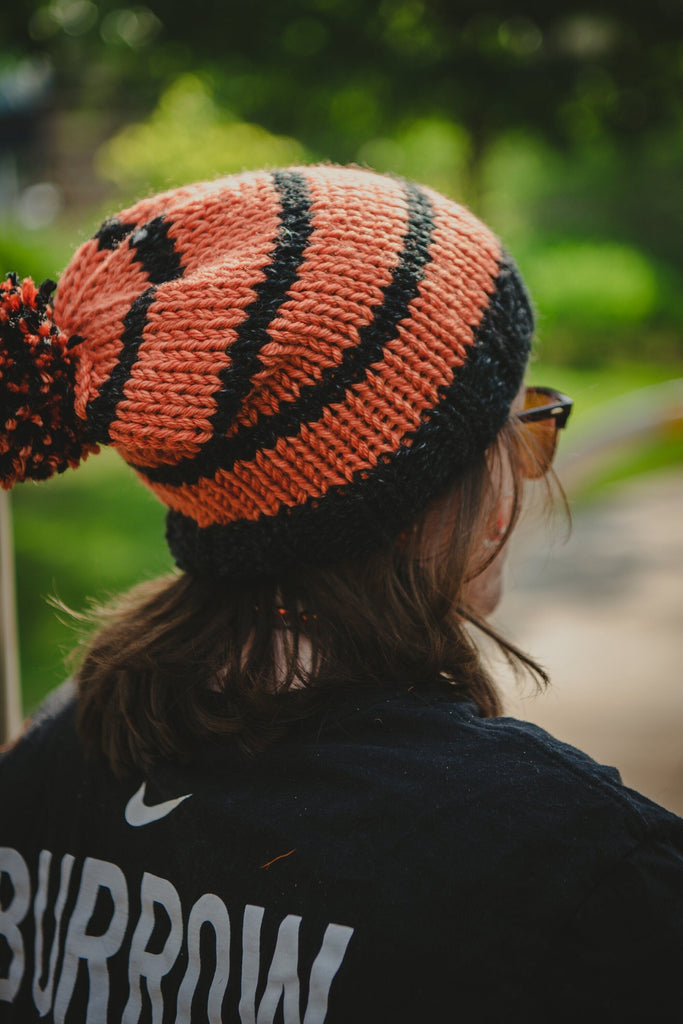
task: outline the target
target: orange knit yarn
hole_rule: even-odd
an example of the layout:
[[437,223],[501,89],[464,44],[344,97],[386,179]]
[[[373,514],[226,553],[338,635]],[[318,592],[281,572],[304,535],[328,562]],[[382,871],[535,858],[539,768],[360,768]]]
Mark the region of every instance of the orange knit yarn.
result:
[[[245,174],[175,190],[144,200],[110,220],[78,250],[60,281],[54,309],[61,333],[78,339],[74,403],[90,443],[111,443],[177,517],[173,522],[194,535],[189,548],[203,548],[206,530],[235,526],[242,544],[251,522],[255,548],[267,522],[302,524],[316,507],[333,509],[336,523],[346,494],[357,507],[357,487],[375,495],[371,502],[395,506],[399,487],[393,466],[423,467],[425,439],[447,429],[447,468],[433,474],[436,488],[499,430],[519,381],[528,348],[531,318],[524,291],[494,235],[464,208],[428,189],[358,168],[319,166]],[[488,339],[499,293],[505,287],[526,319],[509,351]],[[399,518],[404,519],[435,488],[428,482],[420,484]],[[468,394],[462,413],[451,401],[458,388]],[[482,360],[488,367],[488,384],[482,385]],[[414,445],[421,454],[405,461]],[[348,531],[338,524],[330,535]]]

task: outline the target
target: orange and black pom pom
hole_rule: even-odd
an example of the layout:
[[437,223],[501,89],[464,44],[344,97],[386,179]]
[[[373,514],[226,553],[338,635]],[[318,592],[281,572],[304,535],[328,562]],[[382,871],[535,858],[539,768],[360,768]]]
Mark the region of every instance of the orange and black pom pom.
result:
[[0,486],[6,490],[24,479],[42,480],[77,464],[89,452],[97,448],[86,439],[84,423],[77,418],[74,408],[74,348],[54,322],[50,299],[55,283],[46,280],[38,289],[29,277],[20,282],[15,274],[9,274],[0,284]]

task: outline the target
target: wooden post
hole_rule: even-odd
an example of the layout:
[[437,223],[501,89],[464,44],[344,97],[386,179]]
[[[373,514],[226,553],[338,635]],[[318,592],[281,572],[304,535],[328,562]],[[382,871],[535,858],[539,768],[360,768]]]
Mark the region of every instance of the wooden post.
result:
[[14,561],[10,500],[7,492],[0,489],[0,744],[5,743],[19,734],[22,726],[22,715],[15,588]]

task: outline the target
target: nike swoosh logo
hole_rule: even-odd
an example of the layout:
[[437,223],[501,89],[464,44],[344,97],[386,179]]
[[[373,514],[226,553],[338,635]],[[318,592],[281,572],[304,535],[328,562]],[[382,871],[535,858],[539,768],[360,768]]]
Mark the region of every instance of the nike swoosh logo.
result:
[[144,802],[147,782],[143,782],[139,789],[129,800],[125,809],[125,820],[131,827],[141,827],[152,823],[163,818],[169,814],[185,800],[194,794],[188,794],[157,804],[149,805]]

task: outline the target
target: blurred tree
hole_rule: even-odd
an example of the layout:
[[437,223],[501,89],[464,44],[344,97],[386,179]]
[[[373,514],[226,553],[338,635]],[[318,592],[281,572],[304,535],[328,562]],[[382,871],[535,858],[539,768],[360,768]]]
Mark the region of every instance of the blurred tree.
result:
[[475,0],[264,0],[254,5],[212,0],[149,0],[146,6],[121,7],[118,0],[57,0],[45,5],[33,0],[15,0],[4,12],[0,25],[0,46],[19,54],[48,54],[55,64],[58,104],[68,93],[68,105],[119,111],[121,122],[152,108],[161,91],[182,71],[202,67],[213,73],[218,99],[239,117],[300,140],[310,151],[341,161],[352,160],[369,140],[392,135],[412,120],[438,116],[465,126],[468,137],[465,172],[471,201],[477,199],[484,155],[500,131],[528,127],[556,145],[584,144],[607,136],[618,144],[646,144],[650,132],[680,123],[683,70],[683,7],[675,0],[653,0],[648,5],[599,0],[578,8],[573,0],[485,3]]
[[159,190],[196,180],[240,171],[246,166],[285,165],[302,161],[307,156],[301,144],[293,139],[272,134],[260,126],[237,120],[225,108],[219,108],[208,85],[197,75],[183,74],[162,94],[158,105],[147,121],[127,125],[103,145],[96,154],[96,166],[102,177],[117,184],[123,193],[134,195],[145,189]]

